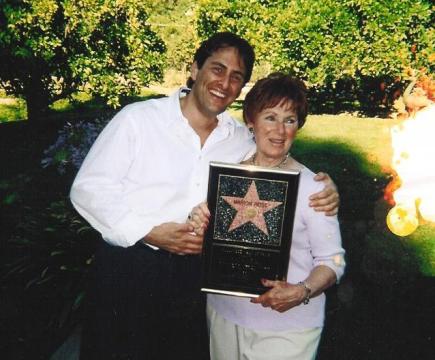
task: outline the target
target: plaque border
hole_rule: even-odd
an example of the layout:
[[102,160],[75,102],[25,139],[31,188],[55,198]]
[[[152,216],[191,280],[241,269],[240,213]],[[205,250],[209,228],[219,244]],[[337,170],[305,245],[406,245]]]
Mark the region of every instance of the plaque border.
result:
[[[234,164],[212,161],[209,167],[209,176],[207,202],[211,215],[209,225],[204,237],[202,257],[201,291],[213,293],[246,297],[256,297],[268,290],[260,284],[243,286],[227,283],[214,282],[211,277],[212,271],[212,262],[215,246],[226,246],[220,243],[224,242],[228,243],[228,247],[250,248],[263,249],[270,252],[270,246],[259,244],[255,244],[247,245],[233,240],[229,241],[215,237],[215,228],[216,222],[215,217],[219,194],[218,194],[220,175],[239,177],[245,179],[275,181],[286,182],[286,186],[285,201],[282,222],[280,231],[281,237],[281,244],[274,247],[279,254],[279,262],[275,279],[285,281],[287,276],[290,254],[295,209],[296,205],[300,174],[300,170],[287,170],[271,168],[242,164]],[[215,244],[216,239],[219,243]]]

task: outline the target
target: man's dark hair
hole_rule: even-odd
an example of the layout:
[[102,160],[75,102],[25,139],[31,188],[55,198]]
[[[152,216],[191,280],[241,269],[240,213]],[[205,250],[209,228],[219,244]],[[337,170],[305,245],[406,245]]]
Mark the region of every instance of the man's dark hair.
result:
[[306,87],[303,81],[286,74],[277,72],[257,81],[250,91],[246,94],[243,106],[243,118],[246,124],[252,123],[256,121],[256,116],[265,109],[274,107],[282,102],[290,104],[292,108],[296,113],[298,117],[298,128],[302,127],[306,120],[308,110],[307,99],[306,95],[307,91]]
[[[209,38],[201,43],[200,47],[197,49],[193,60],[197,63],[198,69],[201,69],[208,57],[209,57],[215,52],[223,48],[232,47],[237,49],[244,63],[246,70],[245,78],[244,79],[245,83],[250,80],[255,59],[255,54],[253,48],[246,40],[231,32],[220,32],[213,35]],[[186,83],[187,87],[191,88],[194,82],[194,81],[190,76]]]

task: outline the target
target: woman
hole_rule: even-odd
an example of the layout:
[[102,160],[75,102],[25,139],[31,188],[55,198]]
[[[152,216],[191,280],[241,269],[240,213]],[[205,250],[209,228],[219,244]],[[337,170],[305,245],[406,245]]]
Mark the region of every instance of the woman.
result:
[[[321,189],[322,185],[313,180],[314,173],[288,155],[289,151],[299,129],[304,125],[307,114],[306,88],[301,81],[284,74],[273,74],[268,77],[258,81],[245,97],[243,117],[248,127],[253,131],[257,146],[257,152],[244,163],[254,165],[292,170],[300,170],[301,174],[294,225],[287,282],[262,279],[263,285],[271,289],[258,297],[250,300],[231,296],[208,294],[207,312],[210,334],[211,359],[315,359],[324,319],[325,296],[323,291],[338,281],[344,270],[344,255],[337,216],[329,217],[310,208],[308,202],[308,195]],[[209,213],[204,202],[193,209],[191,215],[193,226],[201,233],[207,225]]]

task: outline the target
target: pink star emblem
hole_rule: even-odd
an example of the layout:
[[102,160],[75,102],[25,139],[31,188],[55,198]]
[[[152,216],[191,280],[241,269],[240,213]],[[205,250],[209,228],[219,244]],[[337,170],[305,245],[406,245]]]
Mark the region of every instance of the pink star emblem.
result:
[[255,183],[253,180],[246,194],[243,198],[239,197],[226,196],[222,196],[223,199],[235,209],[237,210],[236,215],[230,226],[228,231],[231,231],[239,227],[248,222],[253,223],[256,227],[262,231],[268,236],[268,231],[264,217],[264,213],[282,204],[282,202],[261,200],[259,198]]

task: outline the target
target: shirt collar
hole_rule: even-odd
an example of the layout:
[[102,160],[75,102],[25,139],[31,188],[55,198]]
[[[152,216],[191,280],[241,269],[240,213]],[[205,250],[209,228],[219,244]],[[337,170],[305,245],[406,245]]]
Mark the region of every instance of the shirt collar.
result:
[[[183,123],[189,126],[188,122],[182,113],[181,108],[180,99],[185,96],[190,92],[190,89],[186,87],[182,87],[170,95],[170,99],[173,109],[175,109],[175,113],[168,123],[167,122],[168,126],[173,125],[174,122],[178,124]],[[233,135],[235,131],[236,124],[231,116],[228,111],[225,111],[217,116],[218,122],[216,129],[214,129],[224,134],[228,134]]]
[[217,130],[222,132],[225,134],[229,133],[230,135],[234,135],[236,125],[234,120],[231,116],[228,111],[225,111],[217,116],[218,121]]
[[184,97],[187,93],[188,93],[189,89],[185,87],[182,87],[170,95],[169,99],[170,101],[170,105],[168,110],[171,112],[173,111],[175,112],[171,114],[169,121],[167,122],[167,126],[170,127],[177,124],[184,124],[182,123],[188,124],[187,120],[183,115],[181,109],[180,98]]

